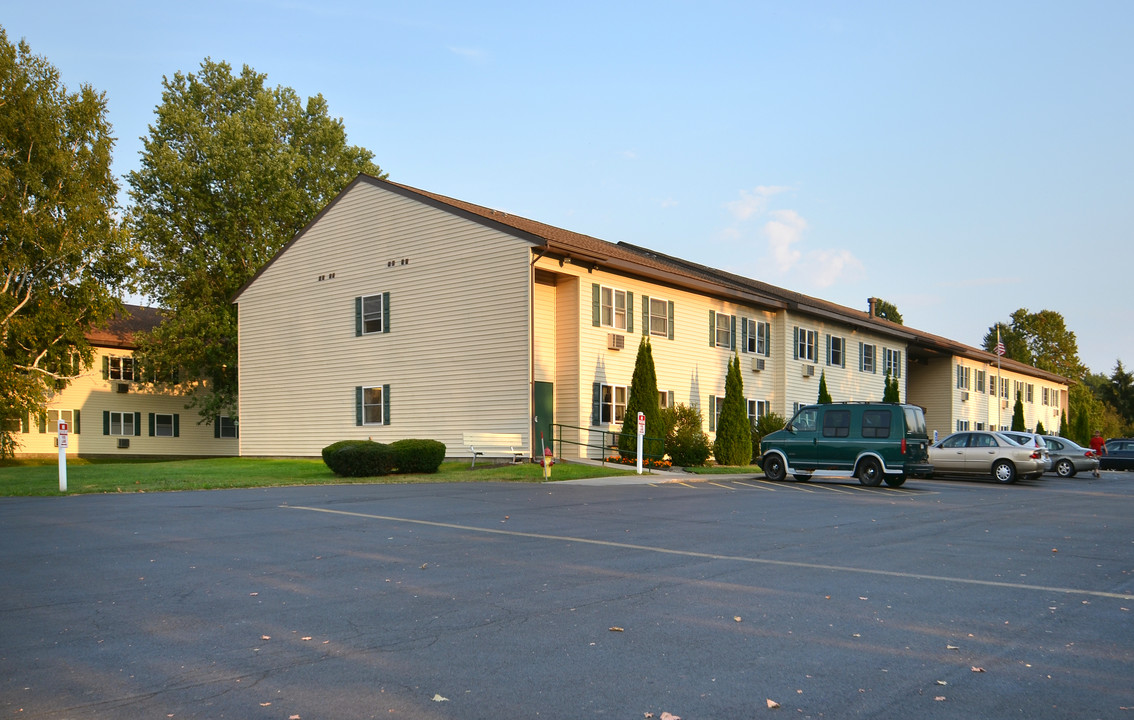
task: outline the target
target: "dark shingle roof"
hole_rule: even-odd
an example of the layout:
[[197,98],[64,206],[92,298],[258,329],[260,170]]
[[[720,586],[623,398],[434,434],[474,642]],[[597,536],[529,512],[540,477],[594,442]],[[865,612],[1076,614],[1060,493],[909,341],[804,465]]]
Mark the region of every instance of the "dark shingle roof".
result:
[[91,330],[86,333],[87,340],[93,345],[101,347],[127,348],[132,349],[137,347],[134,337],[134,333],[153,330],[162,321],[162,310],[157,308],[126,304],[122,312],[109,321],[105,328]]

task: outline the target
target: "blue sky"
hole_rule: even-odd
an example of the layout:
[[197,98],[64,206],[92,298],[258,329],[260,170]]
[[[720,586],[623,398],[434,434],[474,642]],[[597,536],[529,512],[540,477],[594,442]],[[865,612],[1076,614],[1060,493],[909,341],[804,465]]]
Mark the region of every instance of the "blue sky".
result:
[[391,179],[612,241],[627,241],[864,310],[871,295],[895,302],[910,326],[978,346],[989,326],[1021,307],[1059,311],[1077,336],[1081,358],[1094,371],[1110,374],[1117,358],[1134,365],[1131,229],[1134,225],[1134,3],[1126,2],[611,2],[367,2],[359,1],[97,2],[9,3],[0,16],[11,41],[23,38],[57,67],[69,89],[86,82],[106,93],[116,136],[115,170],[120,176],[134,168],[166,75],[196,71],[205,57],[251,67],[304,96],[323,94],[353,143],[368,147]]

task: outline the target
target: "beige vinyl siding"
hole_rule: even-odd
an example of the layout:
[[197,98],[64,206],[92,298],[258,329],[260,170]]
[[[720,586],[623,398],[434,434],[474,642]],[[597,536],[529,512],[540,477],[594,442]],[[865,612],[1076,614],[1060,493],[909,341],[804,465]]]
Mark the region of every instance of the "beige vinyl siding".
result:
[[[124,393],[116,392],[116,386],[122,381],[102,379],[103,357],[133,357],[131,349],[96,347],[92,366],[81,373],[79,377],[48,400],[47,410],[79,410],[79,432],[75,433],[72,426],[66,452],[69,457],[185,456],[190,457],[230,456],[237,455],[237,440],[233,438],[214,439],[213,425],[198,424],[201,418],[196,408],[186,409],[188,398],[137,380],[124,382],[130,388]],[[28,431],[14,434],[20,445],[16,455],[24,457],[49,456],[58,457],[57,432],[39,432],[39,418],[34,414],[29,418]],[[128,448],[117,448],[118,435],[103,435],[103,411],[140,414],[140,434],[130,435]],[[148,420],[150,412],[178,416],[178,437],[149,437]]]
[[[462,442],[463,432],[505,432],[530,437],[529,243],[382,188],[361,183],[354,186],[260,275],[240,296],[241,455],[257,456],[317,456],[323,447],[341,439],[368,438],[385,442],[411,437],[436,439],[446,444],[451,456],[469,454]],[[390,293],[390,332],[355,337],[354,309],[356,296]],[[390,385],[390,426],[355,425],[355,387]]]
[[[955,411],[954,404],[958,402],[959,394],[955,387],[956,370],[953,358],[947,357],[931,357],[924,363],[919,363],[917,373],[911,373],[910,381],[907,387],[909,395],[908,401],[924,408],[928,434],[932,437],[935,430],[941,438],[952,432],[955,426]],[[976,405],[981,402],[980,397],[988,398],[971,392],[969,401]]]
[[533,379],[538,382],[554,382],[556,371],[556,295],[555,275],[540,271],[536,273],[534,289],[534,322],[535,340],[533,344]]
[[585,457],[585,449],[577,443],[586,442],[582,432],[577,428],[589,426],[590,396],[581,404],[583,394],[578,369],[580,365],[580,341],[581,323],[578,314],[582,284],[579,278],[568,275],[557,275],[556,292],[556,374],[554,382],[555,402],[555,424],[571,427],[554,428],[555,437],[564,441],[556,450],[563,457]]

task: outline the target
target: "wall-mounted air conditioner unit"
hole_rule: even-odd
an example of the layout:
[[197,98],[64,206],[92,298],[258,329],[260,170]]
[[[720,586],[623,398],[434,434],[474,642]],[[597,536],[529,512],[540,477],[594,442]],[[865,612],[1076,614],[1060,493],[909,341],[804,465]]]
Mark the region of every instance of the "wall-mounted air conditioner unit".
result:
[[815,365],[802,365],[802,377],[813,377],[815,372]]
[[961,394],[961,401],[964,402],[969,400],[970,399],[970,395],[968,391],[963,391]]
[[130,387],[128,383],[120,382],[116,384],[115,391],[118,393],[128,393]]
[[608,334],[608,349],[613,350],[622,350],[625,346],[625,336],[618,334]]
[[752,358],[752,370],[756,372],[760,372],[765,370],[765,359],[761,358]]
[[117,448],[122,449],[126,449],[130,447],[130,438],[118,438],[117,443]]

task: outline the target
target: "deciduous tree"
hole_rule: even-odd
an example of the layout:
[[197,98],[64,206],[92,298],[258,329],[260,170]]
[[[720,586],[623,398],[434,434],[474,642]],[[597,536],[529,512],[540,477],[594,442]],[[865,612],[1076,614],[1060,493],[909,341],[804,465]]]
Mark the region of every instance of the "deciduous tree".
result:
[[236,291],[359,172],[382,176],[370,150],[348,144],[342,120],[329,117],[326,101],[319,94],[302,102],[292,88],[267,86],[267,77],[246,66],[236,75],[228,64],[205,59],[198,72],[164,78],[162,99],[143,145],[139,169],[128,174],[132,202],[128,222],[146,251],[142,288],[150,299],[167,310],[167,318],[151,335],[141,338],[140,360],[148,365],[185,368],[181,382],[207,379],[206,392],[195,397],[205,419],[222,412],[235,416],[237,392],[237,332],[235,308],[230,301]]
[[117,186],[110,169],[113,144],[105,94],[83,84],[77,92],[68,93],[56,68],[41,56],[33,55],[26,41],[12,45],[0,27],[0,313],[0,457],[15,450],[14,432],[23,418],[43,412],[52,392],[66,385],[93,357],[84,333],[107,322],[121,306],[119,296],[127,286],[134,262],[129,241],[116,223]]
[[886,319],[899,325],[903,324],[903,320],[902,316],[895,305],[887,301],[880,298],[873,298],[874,316]]

